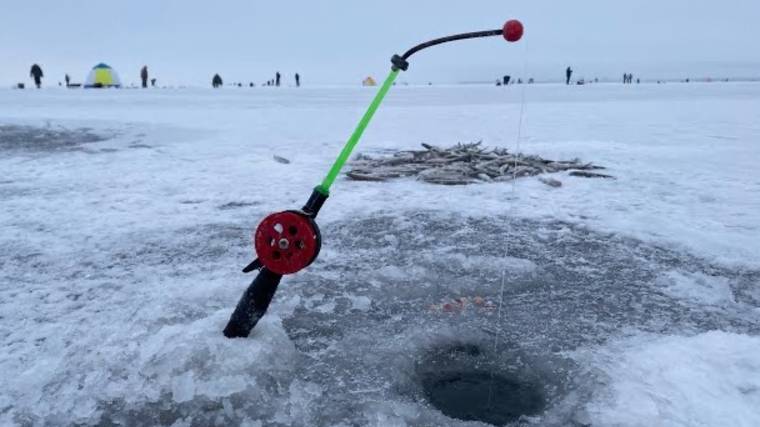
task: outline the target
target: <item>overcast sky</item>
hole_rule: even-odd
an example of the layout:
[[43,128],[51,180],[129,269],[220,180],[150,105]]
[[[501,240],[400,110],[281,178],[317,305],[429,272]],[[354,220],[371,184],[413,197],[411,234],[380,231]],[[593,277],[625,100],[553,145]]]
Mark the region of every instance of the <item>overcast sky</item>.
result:
[[125,84],[139,81],[139,68],[146,63],[161,84],[207,85],[216,71],[228,82],[237,81],[261,83],[280,70],[288,82],[295,71],[300,72],[305,83],[355,84],[369,74],[380,78],[389,67],[389,57],[427,39],[459,32],[499,28],[507,18],[519,18],[525,25],[525,38],[512,46],[499,39],[467,41],[435,48],[415,56],[404,79],[410,82],[435,82],[490,81],[503,74],[534,76],[538,79],[561,79],[566,66],[572,65],[578,77],[616,78],[627,70],[644,78],[669,78],[717,76],[760,77],[760,1],[754,0],[522,0],[416,1],[412,0],[326,1],[311,0],[265,1],[137,0],[121,1],[3,0],[0,6],[0,85],[28,80],[29,66],[37,61],[44,69],[47,85],[58,83],[66,72],[76,81],[83,81],[91,66],[104,61],[119,71]]

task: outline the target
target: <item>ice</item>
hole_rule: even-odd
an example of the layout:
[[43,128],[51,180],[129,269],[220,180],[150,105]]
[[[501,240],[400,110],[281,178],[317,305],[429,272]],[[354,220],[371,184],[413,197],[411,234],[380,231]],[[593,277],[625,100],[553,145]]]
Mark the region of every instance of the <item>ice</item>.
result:
[[370,309],[372,300],[368,297],[364,296],[358,296],[354,297],[348,296],[351,303],[352,308],[358,310],[362,311],[366,311]]
[[[714,84],[527,86],[520,151],[552,158],[579,158],[606,166],[617,180],[593,180],[554,174],[564,185],[553,189],[530,177],[514,183],[443,187],[404,179],[380,184],[338,179],[318,220],[324,239],[321,257],[304,272],[284,279],[269,311],[249,339],[227,340],[220,332],[252,276],[239,273],[253,258],[251,232],[266,213],[300,207],[324,174],[374,93],[372,88],[312,88],[128,91],[0,90],[0,362],[0,425],[149,425],[174,426],[247,425],[470,425],[448,417],[427,402],[422,385],[431,359],[450,369],[478,369],[538,385],[546,397],[546,412],[520,421],[542,425],[653,425],[661,418],[675,425],[758,425],[757,360],[760,312],[760,83]],[[357,149],[370,152],[416,148],[421,141],[443,146],[472,141],[516,150],[521,87],[471,86],[394,87]],[[440,356],[461,353],[462,348],[478,356],[469,363]],[[468,301],[454,311],[435,308],[456,301]],[[275,155],[289,159],[289,165],[272,160]]]
[[664,288],[666,292],[673,296],[691,300],[692,302],[701,303],[709,305],[718,305],[736,303],[727,279],[720,277],[712,277],[701,273],[693,274],[685,274],[678,272],[668,272],[664,276],[658,280]]
[[760,337],[736,334],[719,331],[712,331],[692,336],[638,336],[614,342],[588,353],[595,367],[604,373],[607,384],[595,393],[587,407],[594,425],[729,426],[756,426],[760,423],[760,360],[757,356],[760,351]]

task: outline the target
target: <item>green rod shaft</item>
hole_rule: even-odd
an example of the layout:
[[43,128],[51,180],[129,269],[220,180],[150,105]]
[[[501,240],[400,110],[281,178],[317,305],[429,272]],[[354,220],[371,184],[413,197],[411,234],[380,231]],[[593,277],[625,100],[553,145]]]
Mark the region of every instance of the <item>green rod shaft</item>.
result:
[[327,195],[331,186],[339,174],[342,168],[350,156],[370,121],[392,85],[400,71],[394,68],[387,77],[365,113],[329,171],[327,175],[322,182],[317,188],[321,193]]

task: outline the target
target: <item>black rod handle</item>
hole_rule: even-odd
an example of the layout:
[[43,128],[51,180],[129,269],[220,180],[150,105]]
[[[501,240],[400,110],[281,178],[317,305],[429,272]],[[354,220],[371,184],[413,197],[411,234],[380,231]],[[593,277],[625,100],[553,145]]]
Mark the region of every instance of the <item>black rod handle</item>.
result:
[[282,275],[270,271],[266,268],[262,268],[257,276],[242,296],[233,312],[227,325],[224,330],[224,335],[229,338],[243,338],[248,337],[251,331],[260,319],[266,312],[276,291],[282,277]]

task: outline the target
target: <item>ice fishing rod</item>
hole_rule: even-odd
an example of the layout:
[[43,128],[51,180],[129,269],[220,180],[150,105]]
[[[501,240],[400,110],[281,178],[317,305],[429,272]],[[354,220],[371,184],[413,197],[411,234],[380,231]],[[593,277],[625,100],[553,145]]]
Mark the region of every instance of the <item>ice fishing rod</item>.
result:
[[394,55],[391,59],[391,70],[355,129],[322,182],[314,188],[310,197],[301,210],[289,210],[270,214],[261,221],[256,230],[253,237],[257,258],[244,268],[243,272],[248,273],[258,269],[258,274],[239,301],[224,331],[224,335],[229,338],[247,337],[268,308],[281,280],[282,276],[295,273],[309,266],[318,256],[321,246],[321,235],[315,219],[322,206],[329,196],[329,190],[354,149],[366,128],[400,72],[408,70],[410,57],[423,49],[452,41],[497,36],[502,36],[507,42],[515,42],[521,39],[523,32],[523,24],[517,20],[508,20],[501,29],[465,33],[439,38],[414,46],[402,55]]

